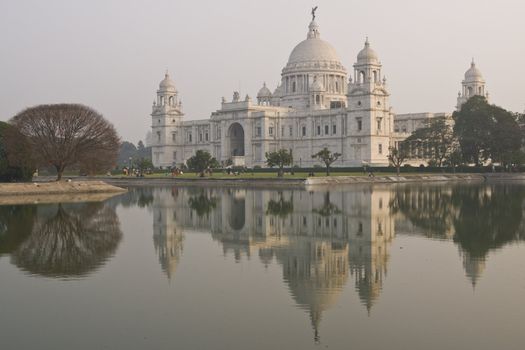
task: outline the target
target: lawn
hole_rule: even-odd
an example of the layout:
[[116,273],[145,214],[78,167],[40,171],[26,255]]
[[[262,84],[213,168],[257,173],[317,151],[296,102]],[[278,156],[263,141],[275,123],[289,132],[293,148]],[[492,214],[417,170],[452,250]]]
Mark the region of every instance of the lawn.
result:
[[[260,172],[252,173],[248,172],[237,175],[230,175],[220,172],[215,172],[210,176],[208,175],[204,178],[223,179],[260,179],[277,178],[277,172]],[[308,177],[308,172],[295,172],[295,174],[285,173],[284,178],[287,179],[304,179]],[[333,172],[330,176],[365,176],[364,172]],[[193,172],[189,172],[182,175],[173,176],[174,178],[191,179],[199,178],[197,174]],[[168,173],[164,174],[155,173],[157,174],[146,175],[146,178],[169,178],[172,176]],[[401,173],[402,176],[422,175],[420,174],[432,175],[427,173],[420,173],[413,172],[409,173]],[[314,173],[316,177],[325,176],[327,175],[324,171],[318,171]],[[384,173],[374,172],[376,176],[386,175],[391,176],[395,176],[395,173]]]

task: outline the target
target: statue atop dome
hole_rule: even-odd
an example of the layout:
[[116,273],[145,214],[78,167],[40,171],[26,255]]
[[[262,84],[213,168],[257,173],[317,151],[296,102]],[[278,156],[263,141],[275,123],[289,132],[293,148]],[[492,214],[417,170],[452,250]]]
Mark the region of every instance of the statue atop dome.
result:
[[311,12],[312,16],[312,21],[314,21],[316,16],[315,13],[318,8],[318,6],[314,6],[316,7],[313,7]]

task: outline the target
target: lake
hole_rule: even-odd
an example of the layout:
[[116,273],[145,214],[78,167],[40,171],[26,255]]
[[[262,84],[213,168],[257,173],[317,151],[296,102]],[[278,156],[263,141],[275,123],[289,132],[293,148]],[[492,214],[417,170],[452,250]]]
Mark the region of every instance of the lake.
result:
[[525,184],[517,183],[397,184],[278,190],[228,188],[154,187],[130,188],[129,192],[102,202],[91,202],[0,206],[0,336],[2,349],[386,349],[523,349],[525,342],[522,320],[525,315]]

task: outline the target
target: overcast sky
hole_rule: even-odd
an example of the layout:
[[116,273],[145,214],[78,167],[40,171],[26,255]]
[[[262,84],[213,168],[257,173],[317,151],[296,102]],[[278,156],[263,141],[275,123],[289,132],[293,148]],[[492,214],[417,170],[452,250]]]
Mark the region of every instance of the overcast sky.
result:
[[486,79],[492,102],[510,110],[522,112],[525,108],[525,2],[521,0],[443,0],[435,1],[413,0],[369,0],[365,1],[337,0],[172,0],[168,1],[96,0],[77,1],[73,0],[1,0],[0,8],[0,120],[7,120],[26,107],[46,103],[72,102],[90,105],[115,124],[122,138],[134,142],[144,138],[150,126],[151,105],[164,71],[168,68],[181,96],[186,119],[208,119],[211,112],[219,108],[222,95],[230,100],[234,89],[254,97],[265,80],[273,91],[280,78],[280,73],[295,45],[306,38],[311,7],[318,4],[317,18],[322,38],[333,44],[349,73],[366,36],[380,57],[389,85],[392,105],[396,113],[419,112],[452,112],[464,73],[473,57]]

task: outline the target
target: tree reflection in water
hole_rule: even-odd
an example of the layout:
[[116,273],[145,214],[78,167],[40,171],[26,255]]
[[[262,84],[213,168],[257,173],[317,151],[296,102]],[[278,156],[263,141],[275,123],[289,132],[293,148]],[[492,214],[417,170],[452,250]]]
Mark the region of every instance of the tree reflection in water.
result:
[[18,267],[31,273],[44,276],[64,278],[85,276],[95,270],[114,254],[122,236],[116,214],[110,207],[101,203],[87,203],[83,204],[62,204],[42,206],[38,208],[38,214],[35,218],[30,234],[11,255],[11,261]]
[[459,246],[463,255],[463,264],[467,274],[474,286],[484,268],[486,259],[490,251],[498,249],[505,245],[525,238],[525,229],[523,221],[523,211],[522,207],[525,196],[525,187],[515,184],[477,184],[473,185],[459,184],[452,186],[403,186],[397,189],[395,197],[391,204],[394,212],[400,212],[416,226],[425,229],[428,236],[449,237]]
[[0,256],[11,253],[19,247],[29,235],[32,230],[36,212],[36,205],[5,205],[0,207]]
[[200,189],[197,194],[195,194],[189,198],[188,203],[191,209],[195,211],[199,218],[204,216],[208,217],[212,210],[216,208],[217,204],[217,198],[212,196],[208,192],[203,189]]
[[278,200],[270,199],[267,204],[266,215],[270,215],[280,217],[278,218],[284,219],[293,212],[294,208],[293,203],[293,197],[288,201],[284,199],[282,191],[278,191]]
[[326,191],[323,198],[323,205],[322,207],[313,209],[313,212],[323,217],[328,217],[336,214],[340,214],[341,210],[335,205],[330,201],[330,192]]

